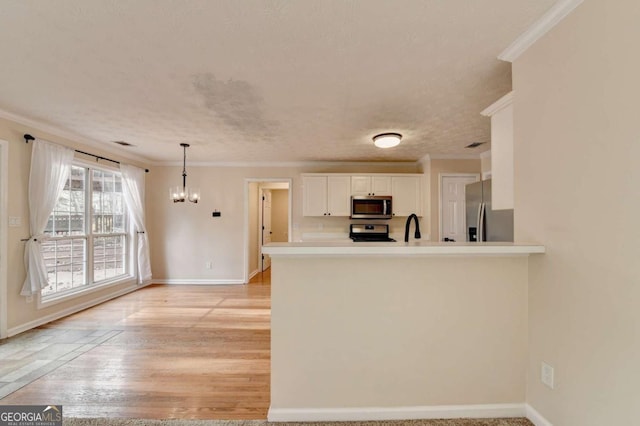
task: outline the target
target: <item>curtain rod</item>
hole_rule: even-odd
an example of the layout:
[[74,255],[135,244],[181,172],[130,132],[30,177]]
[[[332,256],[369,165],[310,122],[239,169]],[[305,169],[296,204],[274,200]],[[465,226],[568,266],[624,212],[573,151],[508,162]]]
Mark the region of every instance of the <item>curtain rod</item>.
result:
[[[74,151],[82,154],[94,157],[98,160],[103,160],[111,162],[118,164],[121,164],[120,161],[113,160],[102,156],[100,156],[83,151],[75,149]],[[35,139],[32,135],[28,134],[24,134],[25,143],[30,143],[28,142]],[[144,169],[147,174],[150,170],[148,169]]]

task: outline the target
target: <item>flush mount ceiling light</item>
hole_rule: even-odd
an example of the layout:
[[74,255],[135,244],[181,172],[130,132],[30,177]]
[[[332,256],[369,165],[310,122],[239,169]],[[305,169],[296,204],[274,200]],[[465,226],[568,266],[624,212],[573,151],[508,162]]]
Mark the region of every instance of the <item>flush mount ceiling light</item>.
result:
[[373,139],[374,145],[379,148],[389,148],[397,146],[400,142],[402,138],[402,135],[398,133],[385,133],[374,136]]
[[186,170],[186,148],[191,145],[185,143],[181,143],[180,146],[182,146],[184,154],[183,157],[183,171],[182,176],[183,178],[182,187],[179,186],[170,188],[170,196],[171,200],[175,203],[180,202],[184,202],[188,199],[191,203],[198,203],[200,196],[199,190],[196,188],[188,188],[186,184],[186,179],[187,175]]

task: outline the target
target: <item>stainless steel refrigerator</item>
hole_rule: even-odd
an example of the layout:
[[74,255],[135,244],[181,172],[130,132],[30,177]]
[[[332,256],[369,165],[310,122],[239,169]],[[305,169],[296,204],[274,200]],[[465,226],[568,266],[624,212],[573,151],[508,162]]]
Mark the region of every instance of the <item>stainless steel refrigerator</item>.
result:
[[514,229],[513,222],[513,209],[499,210],[493,210],[491,200],[491,179],[466,185],[465,195],[466,201],[466,213],[467,241],[489,241],[512,242]]

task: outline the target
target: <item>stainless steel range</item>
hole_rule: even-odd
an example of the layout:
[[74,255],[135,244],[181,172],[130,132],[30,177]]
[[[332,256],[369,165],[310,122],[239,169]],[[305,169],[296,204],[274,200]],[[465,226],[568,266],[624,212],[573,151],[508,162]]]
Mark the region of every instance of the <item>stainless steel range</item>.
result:
[[389,225],[385,224],[351,224],[349,237],[355,242],[394,242],[397,241],[389,237]]

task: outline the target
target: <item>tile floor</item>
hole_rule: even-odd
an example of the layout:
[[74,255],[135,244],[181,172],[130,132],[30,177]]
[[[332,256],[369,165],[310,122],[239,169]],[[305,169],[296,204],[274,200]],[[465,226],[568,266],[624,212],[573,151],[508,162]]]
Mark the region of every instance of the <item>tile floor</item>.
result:
[[0,399],[10,394],[61,366],[121,333],[121,330],[111,330],[107,329],[95,330],[36,329],[34,329],[11,338],[0,341]]

